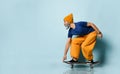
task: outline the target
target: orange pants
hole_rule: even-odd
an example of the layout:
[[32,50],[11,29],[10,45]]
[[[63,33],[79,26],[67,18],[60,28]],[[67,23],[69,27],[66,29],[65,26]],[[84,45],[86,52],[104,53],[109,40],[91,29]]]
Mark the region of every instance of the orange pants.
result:
[[79,59],[80,53],[80,49],[81,49],[84,57],[88,60],[92,60],[93,59],[93,55],[92,52],[96,42],[97,33],[94,31],[84,36],[80,36],[75,38],[72,38],[72,40],[70,50],[70,54],[72,58]]

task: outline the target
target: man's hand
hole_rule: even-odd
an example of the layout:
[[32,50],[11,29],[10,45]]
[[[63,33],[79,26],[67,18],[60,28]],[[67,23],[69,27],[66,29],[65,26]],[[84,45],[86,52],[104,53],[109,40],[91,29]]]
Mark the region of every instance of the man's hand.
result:
[[63,63],[64,61],[65,60],[67,59],[67,56],[65,54],[63,57]]
[[104,37],[103,36],[103,34],[101,32],[96,35],[100,38]]

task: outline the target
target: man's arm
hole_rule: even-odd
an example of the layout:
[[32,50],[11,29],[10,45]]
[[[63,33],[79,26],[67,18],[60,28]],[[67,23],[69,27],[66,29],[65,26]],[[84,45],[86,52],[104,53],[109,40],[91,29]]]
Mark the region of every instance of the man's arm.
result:
[[101,38],[103,37],[101,36],[103,36],[101,31],[98,29],[96,25],[90,22],[89,23],[88,21],[87,26],[91,26],[97,33],[97,36]]
[[69,49],[71,42],[71,38],[68,38],[67,42],[66,43],[64,52],[63,61],[67,59],[67,53]]

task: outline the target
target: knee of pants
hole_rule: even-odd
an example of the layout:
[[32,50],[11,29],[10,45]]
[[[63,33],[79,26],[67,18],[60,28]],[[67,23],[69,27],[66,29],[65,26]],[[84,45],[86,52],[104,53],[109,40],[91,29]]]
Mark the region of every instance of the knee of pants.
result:
[[71,44],[74,45],[79,45],[81,44],[77,41],[73,40]]
[[86,46],[87,45],[83,44],[81,46],[82,49],[86,48]]

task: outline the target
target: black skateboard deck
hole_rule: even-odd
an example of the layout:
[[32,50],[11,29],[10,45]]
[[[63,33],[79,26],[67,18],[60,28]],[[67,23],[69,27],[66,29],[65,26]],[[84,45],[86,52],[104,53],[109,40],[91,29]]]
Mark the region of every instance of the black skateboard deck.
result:
[[87,64],[89,64],[90,68],[94,68],[93,67],[94,64],[98,64],[99,62],[100,61],[96,61],[92,63],[90,62],[76,62],[72,63],[68,61],[65,61],[63,62],[71,65],[71,68],[73,68],[74,64],[82,65]]

